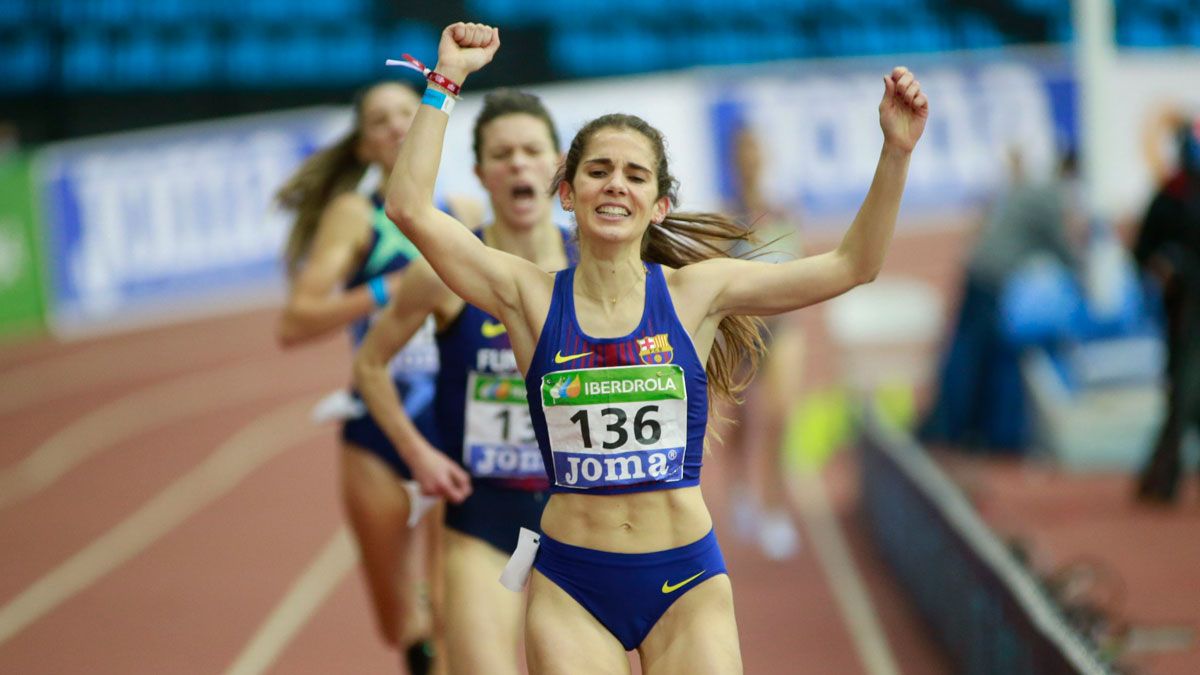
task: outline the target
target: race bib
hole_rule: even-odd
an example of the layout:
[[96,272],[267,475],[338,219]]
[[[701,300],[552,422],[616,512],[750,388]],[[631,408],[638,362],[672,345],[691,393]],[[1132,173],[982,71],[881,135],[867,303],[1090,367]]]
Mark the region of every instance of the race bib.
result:
[[432,313],[401,350],[394,356],[389,365],[390,371],[395,374],[436,374],[439,364],[439,359],[435,333],[436,328]]
[[541,395],[548,431],[556,485],[581,489],[627,485],[652,481],[671,482],[682,479],[687,417],[686,390],[682,366],[670,364],[569,370],[549,373],[542,378]]
[[545,478],[545,471],[530,418],[524,381],[519,374],[489,374],[472,371],[468,377],[463,446],[463,463],[473,476],[484,478],[505,478],[510,479]]

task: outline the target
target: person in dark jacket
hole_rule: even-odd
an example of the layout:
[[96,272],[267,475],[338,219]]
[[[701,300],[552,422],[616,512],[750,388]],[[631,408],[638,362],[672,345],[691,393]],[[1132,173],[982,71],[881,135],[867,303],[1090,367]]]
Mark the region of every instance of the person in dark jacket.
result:
[[1137,498],[1148,502],[1169,503],[1175,501],[1182,471],[1182,443],[1187,428],[1200,428],[1200,116],[1181,125],[1177,132],[1180,155],[1179,170],[1161,186],[1151,201],[1135,243],[1134,255],[1140,267],[1160,282],[1167,321],[1167,412],[1152,455],[1142,470],[1137,483]]

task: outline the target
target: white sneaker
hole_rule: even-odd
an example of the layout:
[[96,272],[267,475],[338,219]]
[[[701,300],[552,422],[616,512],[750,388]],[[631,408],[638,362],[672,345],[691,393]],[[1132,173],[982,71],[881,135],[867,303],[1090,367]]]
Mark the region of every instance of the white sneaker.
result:
[[332,421],[341,421],[360,418],[367,413],[365,404],[353,396],[346,389],[339,389],[323,397],[313,408],[310,414],[313,422],[319,424]]
[[760,510],[756,501],[750,493],[743,489],[734,489],[730,495],[730,505],[735,537],[744,542],[751,542],[760,536],[759,528],[760,522]]
[[800,550],[800,541],[798,533],[790,517],[783,511],[773,511],[764,515],[758,533],[758,540],[761,551],[769,559],[773,561],[781,561],[792,557]]

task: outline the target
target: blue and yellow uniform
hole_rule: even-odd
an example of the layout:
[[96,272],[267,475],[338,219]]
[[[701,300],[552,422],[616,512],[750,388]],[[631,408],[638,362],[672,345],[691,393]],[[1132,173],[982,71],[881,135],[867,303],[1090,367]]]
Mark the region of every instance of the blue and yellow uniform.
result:
[[[447,505],[446,525],[460,532],[481,539],[510,554],[517,545],[518,526],[537,530],[546,499],[547,480],[530,420],[523,380],[520,376],[505,327],[499,320],[467,302],[458,316],[435,336],[442,366],[438,373],[434,408],[439,429],[438,448],[459,462],[472,476],[473,492],[463,503]],[[567,230],[560,228],[568,261],[575,261],[576,252]]]
[[[700,479],[708,405],[706,372],[691,339],[676,315],[661,266],[646,262],[645,301],[641,322],[629,335],[613,338],[590,337],[579,327],[574,304],[574,267],[557,273],[548,314],[525,380],[531,416],[551,491],[611,495],[696,486]],[[715,575],[725,573],[725,563],[712,531],[703,538],[680,548],[641,554],[614,553],[577,547],[542,536],[534,567],[592,613],[628,650],[638,647],[658,619],[682,593]]]
[[[391,361],[389,368],[406,411],[420,432],[428,438],[436,438],[433,409],[434,379],[438,369],[437,353],[433,338],[433,323],[431,319]],[[419,250],[390,222],[384,211],[382,198],[375,194],[373,198],[372,244],[362,264],[346,283],[347,290],[362,285],[378,276],[401,270],[420,256]],[[412,479],[411,473],[390,441],[368,412],[363,412],[360,416],[344,421],[340,438],[368,451],[381,459],[401,478]],[[371,316],[352,323],[349,329],[354,348],[358,348],[370,327]],[[358,393],[351,394],[365,411]]]

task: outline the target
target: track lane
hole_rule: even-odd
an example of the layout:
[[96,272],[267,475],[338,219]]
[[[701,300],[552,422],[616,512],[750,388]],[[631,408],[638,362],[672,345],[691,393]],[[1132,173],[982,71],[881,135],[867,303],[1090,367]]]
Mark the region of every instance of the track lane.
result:
[[[20,636],[0,647],[0,671],[25,672],[77,672],[80,667],[98,675],[132,672],[220,672],[234,661],[342,524],[336,485],[336,431],[330,426],[266,463],[235,488],[165,534],[152,545],[28,627]],[[798,558],[783,564],[766,561],[757,550],[738,544],[725,519],[720,457],[707,459],[705,488],[733,576],[746,666],[749,673],[828,673],[846,675],[864,671],[804,532],[806,547]],[[196,439],[196,448],[162,450],[153,432],[134,433],[125,446],[87,459],[53,485],[0,516],[0,537],[14,521],[4,517],[18,512],[36,525],[7,538],[8,545],[27,547],[50,529],[79,526],[84,485],[94,484],[109,494],[137,491],[135,467],[142,466],[148,483],[160,482],[195,465],[187,459],[219,442],[210,431],[245,423],[265,401],[278,401],[282,395],[202,414],[182,416],[159,431]],[[332,591],[293,637],[284,643],[266,673],[386,672],[395,660],[376,640],[365,591],[356,569],[332,584]],[[339,346],[282,354],[262,340],[260,358],[273,369],[270,378],[281,391],[304,389],[307,376],[331,388],[345,381],[346,360]],[[250,342],[270,322],[262,318],[239,325],[214,321],[212,331],[247,331],[241,337]],[[843,528],[855,525],[844,495],[831,487],[835,512]],[[868,590],[890,582],[873,578],[879,569],[863,564]],[[901,663],[901,673],[936,674],[944,671]],[[208,330],[203,322],[190,327],[195,340],[204,341]],[[895,641],[886,608],[880,612],[891,643]],[[852,531],[847,535],[857,559],[861,552]],[[920,630],[909,626],[909,639],[924,639]],[[111,513],[96,513],[98,520],[117,521]],[[145,465],[157,463],[161,476]]]

